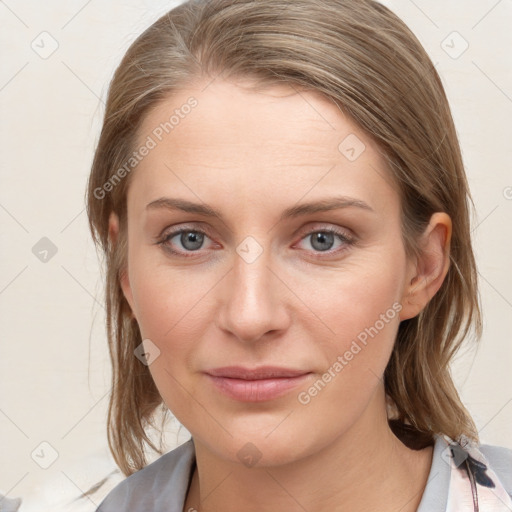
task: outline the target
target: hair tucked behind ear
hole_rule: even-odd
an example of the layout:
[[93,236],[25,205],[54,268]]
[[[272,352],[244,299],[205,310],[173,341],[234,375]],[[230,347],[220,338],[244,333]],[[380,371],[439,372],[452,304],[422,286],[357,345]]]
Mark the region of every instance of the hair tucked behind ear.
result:
[[[361,126],[380,148],[401,198],[404,243],[409,255],[418,251],[416,242],[434,212],[444,211],[452,217],[451,265],[441,289],[417,317],[401,322],[393,353],[385,373],[385,390],[396,406],[397,418],[389,424],[411,446],[420,447],[432,442],[435,433],[457,438],[461,433],[477,440],[475,425],[459,397],[450,375],[449,362],[472,327],[478,336],[481,327],[475,263],[470,238],[470,197],[460,149],[446,94],[433,64],[417,39],[393,12],[373,0],[189,0],[159,19],[133,43],[115,73],[110,86],[102,130],[94,158],[87,191],[87,208],[92,236],[106,254],[106,288],[107,330],[113,373],[108,422],[109,443],[116,462],[127,476],[145,465],[144,444],[161,453],[147,437],[146,430],[162,401],[147,368],[132,353],[142,340],[118,281],[126,264],[126,195],[134,170],[120,181],[119,172],[134,151],[137,131],[147,112],[169,95],[204,77],[248,77],[260,86],[286,83],[323,94]],[[120,232],[118,244],[109,243],[108,219],[111,212],[119,214]],[[104,185],[116,180],[112,188]]]

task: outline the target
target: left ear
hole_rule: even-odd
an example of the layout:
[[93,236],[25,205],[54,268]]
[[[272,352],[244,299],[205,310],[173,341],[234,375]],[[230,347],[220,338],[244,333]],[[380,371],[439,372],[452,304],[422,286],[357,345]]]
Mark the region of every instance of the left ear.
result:
[[419,240],[419,255],[414,262],[410,262],[407,280],[402,299],[402,309],[400,313],[400,320],[412,318],[418,315],[427,305],[440,288],[447,274],[450,264],[450,245],[452,230],[452,224],[450,216],[442,211],[432,214],[429,224]]

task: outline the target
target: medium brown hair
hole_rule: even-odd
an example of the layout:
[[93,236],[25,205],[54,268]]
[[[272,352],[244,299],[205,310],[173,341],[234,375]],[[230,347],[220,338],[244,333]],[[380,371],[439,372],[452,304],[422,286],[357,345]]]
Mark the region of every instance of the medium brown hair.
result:
[[[418,316],[401,322],[394,348],[384,378],[386,393],[396,407],[396,416],[389,425],[411,447],[420,448],[432,443],[434,434],[444,434],[454,439],[463,434],[478,441],[476,429],[455,388],[448,363],[472,329],[478,337],[481,332],[476,270],[470,237],[470,196],[457,135],[443,85],[428,55],[412,32],[391,10],[373,0],[190,0],[169,11],[141,34],[131,46],[116,71],[109,88],[105,116],[88,183],[87,208],[93,240],[102,248],[106,265],[106,324],[113,371],[108,417],[108,437],[111,453],[126,476],[146,466],[145,444],[162,454],[147,435],[147,426],[153,425],[159,406],[168,413],[148,369],[133,354],[141,340],[140,330],[120,287],[120,274],[126,267],[127,192],[134,170],[121,179],[118,170],[124,166],[136,148],[137,131],[146,115],[162,101],[197,80],[221,75],[230,78],[249,78],[260,86],[284,84],[320,93],[347,114],[377,143],[400,195],[404,245],[408,255],[418,254],[417,242],[434,212],[446,212],[453,221],[449,270],[441,288]],[[108,237],[108,222],[111,211],[119,215],[120,231],[116,245]]]

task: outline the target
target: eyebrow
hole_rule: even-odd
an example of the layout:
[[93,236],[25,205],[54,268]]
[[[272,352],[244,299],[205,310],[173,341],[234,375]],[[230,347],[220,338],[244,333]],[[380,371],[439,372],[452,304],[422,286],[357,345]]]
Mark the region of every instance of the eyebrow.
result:
[[[318,201],[305,203],[293,206],[283,211],[280,217],[280,221],[287,219],[299,217],[309,214],[334,210],[353,207],[376,213],[368,204],[360,200],[344,196],[338,196],[323,199]],[[222,214],[217,210],[206,204],[195,203],[184,199],[166,197],[162,197],[149,203],[146,207],[146,210],[164,209],[181,211],[189,213],[193,213],[208,217],[216,217],[223,220]]]

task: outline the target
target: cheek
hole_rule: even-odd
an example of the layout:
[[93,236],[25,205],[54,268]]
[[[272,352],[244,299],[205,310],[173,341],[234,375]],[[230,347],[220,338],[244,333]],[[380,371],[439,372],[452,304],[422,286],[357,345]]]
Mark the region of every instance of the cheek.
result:
[[335,333],[329,340],[324,339],[318,346],[318,350],[326,362],[324,367],[314,379],[301,389],[297,397],[298,408],[295,420],[301,420],[305,429],[315,417],[321,425],[326,439],[350,428],[359,417],[363,415],[378,389],[382,389],[383,383],[382,377],[393,348],[399,324],[400,302],[400,281],[389,272],[372,272],[367,267],[364,273],[367,280],[362,282],[354,278],[364,274],[355,272],[345,279],[340,281],[344,286],[332,291],[335,300],[331,300],[322,317]]
[[[388,248],[387,250],[376,250],[362,258],[349,264],[333,280],[325,282],[324,292],[318,297],[323,301],[322,318],[335,334],[333,336],[342,343],[335,343],[337,349],[343,349],[346,343],[357,338],[363,341],[369,330],[376,336],[382,334],[379,339],[392,338],[388,342],[393,342],[394,338],[393,331],[398,327],[404,279],[405,257],[402,251]],[[380,332],[375,334],[375,328]]]
[[[328,382],[326,391],[321,392],[326,400],[343,400],[345,409],[352,400],[364,402],[378,384],[386,366],[393,348],[400,321],[399,317],[402,306],[403,273],[399,270],[405,267],[405,255],[398,249],[388,248],[387,252],[380,250],[356,263],[347,266],[337,279],[325,284],[323,299],[323,307],[319,316],[331,331],[331,335],[323,338],[314,336],[314,331],[310,336],[317,341],[317,350],[322,353],[325,364],[325,378]],[[317,392],[312,389],[312,396]],[[305,396],[306,401],[311,397]]]
[[207,291],[212,287],[203,281],[200,289],[194,286],[196,281],[168,270],[165,272],[156,272],[145,277],[142,274],[136,287],[137,319],[143,339],[149,338],[157,345],[161,352],[162,357],[160,363],[166,363],[166,366],[181,366],[185,370],[189,366],[195,345],[194,340],[201,340],[204,336],[204,327],[208,324],[207,317],[208,300]]
[[[165,340],[171,336],[176,339],[172,334],[179,330],[183,336],[194,325],[191,321],[191,317],[202,298],[214,284],[213,275],[206,269],[201,270],[198,266],[193,267],[179,266],[168,262],[160,248],[134,243],[129,249],[129,270],[131,289],[133,295],[135,312],[143,337]],[[135,236],[131,239],[136,240]]]
[[172,267],[155,250],[134,249],[130,261],[130,280],[135,306],[137,320],[143,339],[150,339],[160,351],[158,358],[149,367],[157,386],[162,394],[174,393],[177,388],[174,378],[187,385],[187,390],[193,391],[188,380],[190,372],[194,370],[194,360],[200,340],[207,338],[205,331],[211,326],[215,310],[212,300],[215,295],[215,288],[222,276],[206,267]]
[[193,429],[194,421],[190,421],[190,415],[195,416],[191,410],[190,397],[196,394],[194,379],[190,379],[193,371],[198,341],[205,338],[205,325],[209,325],[205,315],[208,299],[207,292],[214,285],[198,278],[190,279],[190,270],[181,272],[160,266],[140,265],[134,277],[132,286],[137,310],[137,319],[143,340],[149,338],[159,350],[158,355],[150,365],[149,369],[155,384],[163,400],[180,422]]

